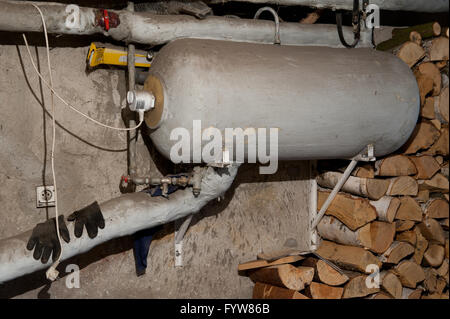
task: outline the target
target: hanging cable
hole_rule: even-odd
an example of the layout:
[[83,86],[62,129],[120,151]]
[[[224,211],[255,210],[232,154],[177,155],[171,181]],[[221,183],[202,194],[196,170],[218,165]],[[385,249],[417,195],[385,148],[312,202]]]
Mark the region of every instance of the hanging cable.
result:
[[354,40],[352,44],[348,44],[345,39],[344,36],[342,26],[342,12],[336,12],[336,21],[339,38],[342,44],[343,45],[348,48],[355,48],[358,43],[360,39],[360,24],[361,18],[360,20],[359,4],[359,0],[354,0],[353,2],[352,21],[354,37]]
[[25,34],[23,36],[26,47],[30,60],[35,71],[44,84],[50,89],[51,97],[52,123],[52,137],[51,160],[51,166],[54,190],[55,208],[56,231],[60,247],[60,253],[54,262],[47,271],[46,274],[46,278],[53,281],[57,279],[59,273],[56,269],[60,262],[63,251],[61,236],[59,228],[59,216],[57,194],[57,187],[55,169],[55,159],[56,137],[56,111],[54,101],[54,96],[58,97],[64,104],[79,114],[99,125],[107,128],[122,131],[127,131],[136,129],[141,126],[144,120],[143,112],[139,112],[140,123],[136,126],[131,128],[119,128],[110,126],[102,123],[92,118],[80,111],[72,105],[64,100],[53,88],[53,81],[51,68],[50,53],[47,30],[44,16],[41,10],[36,4],[29,3],[36,8],[40,15],[42,21],[46,47],[47,60],[50,83],[47,82],[39,71],[32,57]]

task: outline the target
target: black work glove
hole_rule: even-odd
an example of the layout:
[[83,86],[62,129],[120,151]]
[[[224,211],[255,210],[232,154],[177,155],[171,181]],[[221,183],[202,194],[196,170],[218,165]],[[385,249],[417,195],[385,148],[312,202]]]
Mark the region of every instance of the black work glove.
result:
[[[57,234],[56,227],[56,218],[51,218],[45,222],[37,224],[33,230],[30,238],[27,244],[27,249],[31,251],[35,248],[33,255],[34,259],[38,260],[41,259],[41,262],[45,264],[49,259],[51,254],[54,262],[58,258],[61,252],[61,248]],[[67,243],[70,241],[70,238],[68,230],[64,221],[64,215],[58,216],[59,230],[62,239]]]
[[99,206],[96,200],[95,202],[84,208],[75,212],[68,216],[67,221],[75,221],[74,233],[77,238],[81,237],[83,232],[83,227],[86,226],[87,231],[88,235],[91,239],[97,236],[98,232],[98,228],[104,229],[105,225],[105,222]]

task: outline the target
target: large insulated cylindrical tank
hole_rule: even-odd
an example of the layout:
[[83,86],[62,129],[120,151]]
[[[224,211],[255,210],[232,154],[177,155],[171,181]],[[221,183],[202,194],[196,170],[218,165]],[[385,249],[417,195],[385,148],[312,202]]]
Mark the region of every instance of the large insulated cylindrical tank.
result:
[[272,45],[196,39],[178,39],[164,46],[154,59],[144,87],[156,97],[155,108],[146,113],[145,119],[153,142],[157,148],[165,157],[170,158],[170,149],[177,141],[170,140],[171,131],[176,128],[185,128],[192,132],[194,120],[201,120],[202,129],[216,127],[223,132],[225,128],[278,128],[278,159],[283,160],[324,159],[352,158],[369,144],[373,144],[376,157],[395,151],[405,143],[414,129],[419,113],[420,103],[418,87],[415,78],[408,66],[394,55],[369,49],[342,49],[321,47]]

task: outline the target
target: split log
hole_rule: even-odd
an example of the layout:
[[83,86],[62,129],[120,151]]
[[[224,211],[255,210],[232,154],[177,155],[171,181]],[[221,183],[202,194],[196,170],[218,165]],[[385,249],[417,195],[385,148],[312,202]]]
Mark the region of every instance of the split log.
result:
[[427,180],[420,180],[418,181],[420,189],[427,189],[431,192],[435,192],[448,193],[449,191],[449,180],[444,176],[440,173],[436,173],[431,179]]
[[405,176],[418,174],[416,168],[414,164],[407,156],[401,155],[394,155],[382,159],[375,162],[375,176]]
[[403,288],[401,283],[399,279],[393,272],[389,271],[382,271],[380,274],[381,289],[385,290],[389,294],[396,299],[401,299],[402,297]]
[[409,230],[414,227],[415,223],[414,221],[406,220],[396,220],[395,223],[396,228],[396,232],[403,232]]
[[[376,219],[377,215],[375,208],[371,205],[367,199],[352,197],[348,195],[338,193],[326,211],[326,215],[334,216],[352,230],[355,230]],[[329,192],[318,191],[318,209],[321,209],[329,194]]]
[[407,196],[400,198],[400,205],[396,215],[396,219],[403,220],[420,221],[418,222],[422,221],[422,210],[420,205],[412,198],[408,196]]
[[367,297],[367,299],[394,299],[391,295],[385,292],[381,291],[380,292],[373,294]]
[[253,299],[309,299],[308,297],[294,290],[279,287],[258,282],[254,285],[253,294]]
[[417,289],[403,288],[402,293],[402,299],[420,299],[422,294],[422,290],[421,289]]
[[259,260],[251,261],[244,263],[238,265],[238,271],[243,271],[260,268],[279,265],[293,263],[301,260],[305,258],[301,256],[287,256],[271,262],[264,260]]
[[393,223],[389,223],[378,221],[374,221],[362,227],[355,231],[351,230],[342,223],[333,217],[328,216],[324,216],[318,225],[317,228],[319,235],[324,238],[344,245],[359,246],[364,247],[376,253],[382,253],[387,250],[393,241],[395,234],[395,226]]
[[432,294],[424,295],[420,298],[423,299],[442,299],[447,300],[449,299],[448,292],[447,290],[447,293],[443,294],[434,293]]
[[449,259],[449,239],[447,238],[445,242],[445,258],[448,259]]
[[414,253],[415,249],[413,246],[405,242],[396,241],[380,256],[380,260],[384,263],[391,264],[398,264],[401,260]]
[[430,194],[429,190],[425,189],[420,189],[420,187],[417,196],[414,196],[413,198],[420,203],[425,203],[429,200],[430,196]]
[[418,226],[422,235],[431,243],[436,243],[442,245],[446,244],[445,243],[445,239],[444,232],[440,224],[434,219],[430,218],[426,218],[422,223],[418,224]]
[[417,170],[417,174],[414,177],[417,179],[429,179],[440,170],[440,166],[438,162],[431,156],[411,156],[410,159],[414,164]]
[[445,218],[447,219],[443,219],[439,221],[440,224],[444,230],[449,230],[449,218]]
[[371,273],[367,268],[368,265],[373,264],[378,265],[376,266],[381,267],[381,262],[371,253],[363,248],[350,246],[339,245],[329,241],[324,240],[316,252],[319,255],[324,258],[333,262],[343,268],[346,269],[359,271],[365,273]]
[[434,86],[434,84],[433,79],[427,76],[420,74],[415,74],[416,76],[416,80],[418,85],[420,98],[420,105],[424,105],[426,100],[427,96],[432,93]]
[[439,276],[443,278],[445,278],[445,279],[448,284],[449,266],[449,261],[448,259],[444,259],[443,263],[441,265],[436,271],[438,275]]
[[[360,178],[352,176],[351,175],[343,186],[341,190],[355,195],[366,197],[373,200],[377,200],[384,196],[390,183],[388,181],[379,179]],[[343,174],[335,172],[325,172],[327,173],[320,174],[317,179],[317,183],[322,187],[329,188],[333,189]]]
[[449,218],[449,204],[446,200],[439,198],[435,198],[430,200],[424,205],[424,212],[426,217],[431,218],[435,218],[439,219],[444,218]]
[[438,119],[443,123],[449,123],[449,88],[448,86],[443,89],[442,88],[441,94],[437,97],[434,98],[434,105],[433,105],[435,116]]
[[370,281],[371,279],[364,275],[361,275],[350,279],[350,281],[346,284],[344,288],[344,292],[342,298],[345,299],[363,297],[379,292],[380,288],[369,288],[366,282],[368,280]]
[[[428,23],[414,26],[406,28],[394,28],[392,31],[392,38],[388,40],[378,44],[377,45],[376,49],[384,51],[390,50],[404,43],[409,40],[412,42],[416,42],[411,40],[411,32],[415,32],[419,33],[422,39],[427,39],[433,37],[435,33],[433,29],[433,22]],[[413,39],[417,41],[414,37]],[[418,46],[421,47],[421,45]]]
[[307,296],[313,299],[341,299],[341,298],[343,294],[344,288],[339,287],[335,287],[320,283],[314,282],[312,282],[311,285],[306,288],[305,293]]
[[362,178],[374,178],[375,176],[375,169],[372,163],[366,163],[364,164],[360,164],[356,167],[352,173],[352,176],[354,176]]
[[417,284],[421,282],[425,279],[425,275],[423,269],[419,265],[411,261],[405,260],[400,262],[397,266],[393,268],[394,273],[398,276],[403,286],[410,288],[416,288]]
[[397,234],[395,238],[395,241],[399,241],[408,243],[412,245],[414,247],[416,244],[417,236],[415,231],[413,230],[408,231],[402,232]]
[[449,154],[449,131],[448,127],[443,127],[441,130],[440,135],[436,142],[426,151],[423,153],[426,155],[439,155],[448,156]]
[[394,178],[393,178],[386,182],[389,182],[389,186],[386,195],[393,196],[405,196],[409,195],[412,196],[416,196],[418,193],[419,188],[418,185],[417,181],[413,178],[409,176],[402,176]]
[[405,154],[414,154],[423,149],[427,149],[440,137],[440,132],[436,129],[434,125],[428,121],[423,121],[418,123],[415,128],[410,138],[405,144],[403,148]]
[[414,254],[412,260],[418,264],[419,266],[422,262],[423,258],[425,252],[428,247],[429,244],[425,237],[422,234],[419,228],[417,226],[414,230],[416,234],[417,238],[416,243]]
[[425,279],[423,285],[427,292],[441,294],[443,291],[446,285],[446,283],[444,279],[438,277],[436,270],[430,267],[426,267],[425,269],[424,267]]
[[427,77],[431,78],[433,82],[433,89],[432,96],[436,96],[440,94],[442,84],[442,80],[440,71],[439,69],[434,63],[430,62],[424,62],[426,63],[421,63],[417,68],[416,73]]
[[317,10],[308,14],[307,16],[299,21],[299,23],[304,24],[313,24],[317,22],[317,21],[320,17],[323,11],[323,10],[318,9],[320,10]]
[[385,221],[390,223],[394,221],[396,215],[399,207],[400,205],[400,201],[398,198],[389,196],[385,196],[383,197],[377,201],[370,201],[370,203],[376,210],[378,220]]
[[249,276],[255,283],[259,282],[277,286],[298,291],[303,289],[312,282],[314,274],[314,269],[310,267],[295,267],[289,264],[285,264],[283,265],[267,267],[249,271]]
[[435,267],[439,267],[442,263],[444,259],[444,253],[445,255],[444,247],[440,245],[435,244],[431,244],[425,252],[424,254],[423,263],[428,266]]
[[435,98],[433,97],[427,97],[425,100],[425,101],[421,108],[420,112],[420,116],[427,119],[431,120],[436,118],[435,111]]
[[409,41],[402,45],[397,53],[397,56],[407,64],[410,68],[413,66],[421,59],[425,56],[425,51],[421,46],[416,43]]
[[348,276],[344,274],[337,271],[329,265],[324,261],[316,258],[309,257],[301,264],[304,266],[313,267],[315,271],[314,276],[314,280],[319,281],[329,286],[339,286],[343,284],[349,280]]
[[448,179],[449,177],[449,162],[448,162],[444,164],[443,164],[440,171],[442,175]]
[[422,44],[422,37],[420,33],[416,31],[411,31],[409,37],[410,41],[415,43],[419,45],[420,47]]
[[265,260],[269,262],[275,261],[282,258],[290,256],[296,256],[301,255],[301,253],[298,249],[292,248],[285,248],[283,249],[275,250],[271,250],[263,252],[257,254],[257,259],[260,259]]
[[[449,39],[445,37],[438,37],[440,38],[433,39],[432,42],[430,52],[430,61],[444,61],[442,60],[448,61],[449,59]],[[403,53],[406,57],[411,56],[410,60],[412,60],[412,57],[419,55],[416,52],[414,56],[411,52],[409,55],[407,53],[409,52],[405,52]],[[413,51],[417,51],[417,48],[416,50]]]
[[434,157],[436,161],[437,161],[439,165],[442,165],[444,162],[444,157],[440,155]]
[[429,121],[435,126],[436,130],[437,128],[440,132],[442,128],[442,124],[440,120],[436,119],[433,119]]

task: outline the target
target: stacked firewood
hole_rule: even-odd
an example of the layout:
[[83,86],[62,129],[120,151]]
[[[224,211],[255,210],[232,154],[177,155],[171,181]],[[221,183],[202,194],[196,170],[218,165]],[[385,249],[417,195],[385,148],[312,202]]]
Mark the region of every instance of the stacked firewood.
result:
[[[407,143],[394,154],[378,159],[373,163],[364,163],[357,166],[329,207],[316,229],[322,241],[315,254],[304,255],[291,251],[277,257],[258,256],[258,260],[239,265],[239,270],[249,276],[255,283],[253,298],[330,299],[353,298],[440,299],[449,297],[449,172],[449,95],[448,65],[449,55],[448,29],[442,32],[439,25],[433,24],[433,37],[423,40],[419,32],[412,30],[409,40],[393,52],[410,66],[417,79],[420,92],[420,116],[415,130]],[[322,205],[341,176],[348,162],[330,161],[318,161],[318,210]]]

